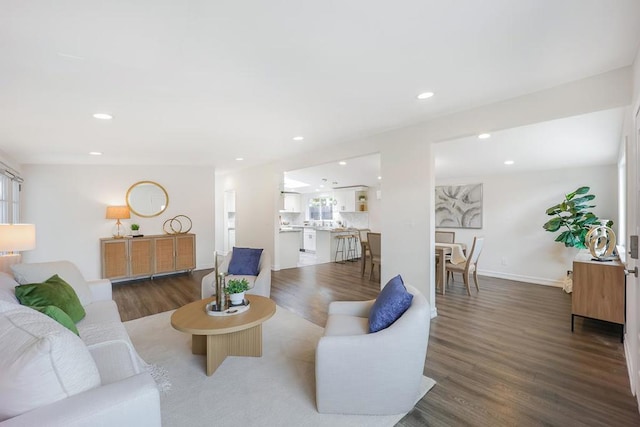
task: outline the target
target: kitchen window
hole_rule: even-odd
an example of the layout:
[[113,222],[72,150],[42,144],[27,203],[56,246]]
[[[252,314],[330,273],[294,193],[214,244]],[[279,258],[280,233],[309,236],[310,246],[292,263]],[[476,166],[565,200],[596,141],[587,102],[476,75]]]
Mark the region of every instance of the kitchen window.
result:
[[309,203],[309,220],[333,220],[333,214],[334,198],[329,197],[312,198]]

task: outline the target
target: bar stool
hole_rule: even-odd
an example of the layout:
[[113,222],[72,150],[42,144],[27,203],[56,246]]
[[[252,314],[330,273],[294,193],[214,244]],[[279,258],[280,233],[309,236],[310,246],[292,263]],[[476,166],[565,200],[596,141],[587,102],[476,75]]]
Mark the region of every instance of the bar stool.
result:
[[[341,234],[334,237],[337,239],[336,248],[334,262],[342,264],[346,263],[345,262],[345,244],[346,244],[345,240],[348,236],[344,235]],[[341,254],[342,260],[338,262],[338,256],[339,252]]]
[[348,248],[346,257],[348,262],[357,262],[357,253],[356,248],[357,238],[355,234],[350,234],[345,236],[347,239]]

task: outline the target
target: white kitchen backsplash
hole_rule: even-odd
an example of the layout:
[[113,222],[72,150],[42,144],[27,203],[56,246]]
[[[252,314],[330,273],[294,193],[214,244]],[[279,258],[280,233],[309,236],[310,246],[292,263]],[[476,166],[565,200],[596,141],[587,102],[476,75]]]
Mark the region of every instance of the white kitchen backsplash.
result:
[[290,225],[303,225],[304,216],[302,213],[280,212],[280,220],[281,224],[286,223]]
[[369,222],[368,213],[352,212],[341,212],[343,213],[334,214],[334,221],[341,221],[343,226],[353,228],[369,228]]

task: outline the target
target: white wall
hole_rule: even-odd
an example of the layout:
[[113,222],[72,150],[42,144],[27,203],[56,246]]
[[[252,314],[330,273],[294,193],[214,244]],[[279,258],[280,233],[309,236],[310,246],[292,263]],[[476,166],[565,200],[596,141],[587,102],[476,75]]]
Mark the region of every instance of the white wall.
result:
[[[283,178],[283,171],[276,169],[274,165],[270,164],[242,170],[232,174],[228,174],[220,177],[218,191],[222,192],[234,189],[236,197],[236,247],[248,247],[261,248],[270,253],[273,267],[278,268],[278,259],[279,247],[277,239],[279,224],[279,206],[281,182]],[[219,251],[223,250],[222,235],[216,241],[216,247]],[[222,222],[222,206],[217,209],[218,217]]]
[[[271,235],[255,226],[259,223],[269,226],[262,220],[268,217],[268,207],[250,203],[238,208],[237,216],[253,225],[247,225],[249,234],[255,232],[251,239],[266,248],[273,247],[277,257],[278,243],[276,232],[278,188],[273,188],[274,175],[282,177],[283,172],[377,152],[381,153],[382,192],[380,226],[382,234],[382,285],[395,274],[401,273],[407,282],[421,290],[431,302],[435,315],[435,298],[433,229],[434,221],[432,212],[434,182],[431,143],[477,134],[481,131],[492,131],[591,112],[630,104],[631,69],[628,67],[558,87],[491,105],[445,116],[419,125],[387,132],[363,139],[337,145],[285,158],[269,165],[229,174],[224,179],[234,183],[236,191],[272,191],[271,215],[273,222]],[[246,174],[252,176],[251,180],[242,178]]]
[[100,277],[100,238],[110,237],[115,221],[105,219],[106,205],[124,205],[127,189],[136,182],[146,180],[158,182],[168,191],[169,205],[164,213],[154,218],[140,218],[132,214],[132,219],[123,221],[128,224],[135,222],[139,224],[144,235],[163,234],[162,227],[165,220],[179,214],[187,215],[193,222],[192,233],[196,234],[196,261],[198,269],[213,267],[214,231],[214,199],[215,177],[213,169],[208,167],[160,166],[88,166],[66,165],[27,165],[22,168],[25,181],[22,194],[23,221],[36,224],[37,245],[35,250],[23,252],[24,262],[35,262],[67,259],[76,263],[86,277],[91,279]]
[[582,186],[590,186],[592,194],[596,195],[594,213],[601,218],[616,220],[618,208],[617,201],[617,169],[615,165],[590,167],[473,177],[436,180],[436,185],[448,185],[478,183],[483,183],[483,229],[449,229],[456,232],[456,240],[467,244],[470,250],[474,236],[484,236],[486,240],[479,264],[479,272],[485,275],[541,284],[561,286],[567,270],[572,270],[572,261],[578,250],[553,241],[559,233],[548,233],[541,226],[551,218],[545,214],[546,209],[562,201],[564,195]]
[[373,231],[379,231],[381,228],[382,217],[381,213],[382,207],[382,203],[381,199],[378,199],[378,195],[379,187],[370,187],[368,191],[369,227]]

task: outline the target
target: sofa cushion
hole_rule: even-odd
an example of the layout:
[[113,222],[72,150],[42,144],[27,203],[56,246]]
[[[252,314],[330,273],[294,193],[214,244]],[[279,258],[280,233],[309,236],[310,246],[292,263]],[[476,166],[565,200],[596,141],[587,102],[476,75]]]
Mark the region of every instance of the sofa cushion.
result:
[[369,320],[369,332],[374,333],[386,328],[392,324],[410,307],[413,297],[407,290],[400,275],[397,275],[388,282],[379,294],[370,311]]
[[82,305],[87,305],[93,301],[92,293],[86,281],[77,267],[72,263],[68,261],[56,261],[54,262],[30,263],[15,264],[11,267],[16,281],[20,284],[39,283],[43,282],[55,274],[64,279],[75,291]]
[[75,334],[79,336],[78,330],[73,320],[69,316],[68,314],[58,307],[51,305],[41,307],[29,307],[46,315],[56,321],[60,324],[68,329]]
[[77,295],[72,287],[57,275],[54,275],[42,283],[36,283],[21,285],[15,288],[16,296],[21,304],[28,306],[44,306],[53,305],[61,309],[68,314],[71,319],[75,322],[79,321],[84,317],[86,313]]
[[102,301],[96,301],[84,307],[86,315],[77,325],[82,337],[82,329],[88,325],[106,322],[121,322],[121,320],[117,305],[114,300],[106,300]]
[[0,272],[0,301],[3,301],[16,304],[19,304],[19,302],[15,295],[15,287],[19,285],[11,276],[3,272]]
[[229,264],[228,273],[235,275],[242,275],[257,276],[259,273],[259,267],[260,259],[263,249],[241,248],[233,247],[232,257]]
[[[50,318],[27,307],[0,301],[0,373],[0,421],[57,401],[99,386],[100,378],[98,370],[87,348],[80,338]],[[41,421],[46,425],[46,420]]]
[[325,328],[324,336],[341,336],[364,335],[368,333],[369,324],[367,318],[341,314],[333,314],[328,317]]

